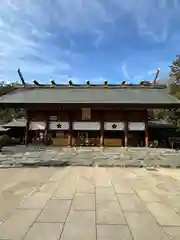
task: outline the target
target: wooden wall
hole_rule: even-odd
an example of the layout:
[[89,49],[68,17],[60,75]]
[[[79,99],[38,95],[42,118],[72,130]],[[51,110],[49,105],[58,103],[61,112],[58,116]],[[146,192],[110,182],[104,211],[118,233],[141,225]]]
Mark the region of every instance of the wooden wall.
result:
[[[146,120],[147,116],[147,111],[145,110],[92,110],[91,113],[91,120],[89,121],[100,121],[103,115],[104,121],[129,121],[133,122],[133,121],[137,122]],[[73,121],[82,121],[82,112],[80,108],[79,110],[75,110],[69,111],[69,110],[49,111],[44,111],[40,110],[38,111],[28,110],[28,115],[32,120],[37,121],[41,121],[45,120],[49,116],[57,116],[57,121],[69,121],[69,118],[70,114],[73,114]]]
[[[128,122],[147,122],[148,120],[147,110],[140,110],[136,109],[132,110],[129,109],[125,110],[121,110],[105,109],[103,110],[91,110],[91,120],[88,121],[99,121],[99,123],[102,119],[104,122],[114,122],[118,121],[127,123]],[[82,110],[80,109],[73,109],[71,110],[61,109],[53,111],[49,110],[44,110],[34,111],[30,108],[27,112],[27,114],[30,120],[37,121],[45,121],[49,122],[47,120],[49,116],[57,116],[57,120],[54,121],[69,121],[71,126],[70,118],[73,121],[82,121]],[[114,138],[110,137],[105,137],[104,140],[104,145],[107,146],[121,146],[126,143],[126,138],[124,134],[123,136],[119,136],[119,138],[115,137]],[[59,137],[52,140],[54,141],[54,145],[68,145],[69,143],[69,138],[67,137]],[[74,143],[79,139],[74,139],[74,137],[71,137],[72,146],[74,141]],[[146,131],[146,143],[148,143],[148,134]],[[69,131],[69,136],[71,136],[73,131]],[[98,141],[97,145],[101,144],[100,143],[100,139],[98,139]],[[125,135],[128,136],[128,134]]]

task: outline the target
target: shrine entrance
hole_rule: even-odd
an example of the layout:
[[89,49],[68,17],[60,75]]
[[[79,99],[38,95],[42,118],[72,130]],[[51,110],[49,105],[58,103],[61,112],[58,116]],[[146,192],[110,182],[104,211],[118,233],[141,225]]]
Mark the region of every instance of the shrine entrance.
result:
[[76,146],[100,146],[100,131],[75,131],[73,132],[74,144]]

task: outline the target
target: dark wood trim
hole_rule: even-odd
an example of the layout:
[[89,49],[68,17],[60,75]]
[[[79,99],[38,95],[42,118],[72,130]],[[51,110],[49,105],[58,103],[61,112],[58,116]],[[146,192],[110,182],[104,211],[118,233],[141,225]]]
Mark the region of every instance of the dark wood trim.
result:
[[100,136],[101,134],[100,139],[100,146],[103,147],[104,145],[104,112],[101,113],[100,126]]
[[128,111],[125,111],[124,114],[124,120],[125,118],[124,125],[124,146],[127,147],[128,145]]
[[25,145],[28,145],[29,136],[29,132],[30,118],[29,113],[30,112],[26,111],[26,117],[27,119],[25,133]]
[[48,138],[49,124],[49,117],[47,113],[46,117],[46,121],[45,125],[46,123],[45,128],[45,133],[44,135],[45,145],[49,144],[48,143]]
[[149,145],[149,140],[148,127],[149,129],[148,122],[148,112],[146,109],[145,113],[146,111],[145,122],[145,147],[148,147]]
[[73,125],[72,127],[73,123],[73,111],[69,113],[69,129],[68,142],[68,146],[72,147],[72,143],[73,133]]
[[156,103],[158,104],[150,103],[103,103],[13,103],[15,102],[3,103],[1,101],[0,106],[2,108],[17,108],[32,109],[37,110],[42,109],[40,110],[49,109],[53,110],[61,108],[65,108],[68,110],[72,110],[72,108],[90,108],[97,109],[101,108],[105,109],[109,108],[130,109],[128,108],[137,109],[150,109],[155,108],[159,109],[164,108],[179,108],[180,106],[180,102],[174,103]]
[[126,119],[124,123],[125,124],[124,129],[124,144],[126,148],[128,145],[128,122]]

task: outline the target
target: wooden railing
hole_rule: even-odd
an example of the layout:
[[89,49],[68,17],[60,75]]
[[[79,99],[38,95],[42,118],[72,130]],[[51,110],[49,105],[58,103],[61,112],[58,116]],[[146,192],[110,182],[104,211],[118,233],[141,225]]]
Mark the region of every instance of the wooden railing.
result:
[[122,146],[123,145],[122,140],[123,139],[111,138],[105,138],[104,141],[104,146]]

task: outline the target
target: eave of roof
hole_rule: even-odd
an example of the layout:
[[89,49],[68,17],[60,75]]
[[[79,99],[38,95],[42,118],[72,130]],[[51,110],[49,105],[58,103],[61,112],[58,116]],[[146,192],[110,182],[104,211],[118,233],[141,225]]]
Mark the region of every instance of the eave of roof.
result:
[[16,119],[18,120],[14,119],[12,121],[8,123],[3,125],[4,128],[21,127],[25,127],[26,125],[26,119]]
[[65,85],[62,87],[47,87],[43,86],[39,87],[26,87],[16,90],[9,94],[5,95],[0,98],[0,107],[34,107],[39,105],[43,106],[52,105],[57,106],[63,105],[70,106],[77,105],[81,106],[94,105],[98,106],[103,105],[127,107],[147,106],[148,107],[154,106],[159,107],[171,107],[180,106],[180,101],[174,97],[168,95],[168,92],[164,85],[160,85],[156,86],[153,85],[149,86],[141,86],[137,85],[133,86],[121,86],[113,85],[104,86],[100,85],[96,86],[90,86],[88,87],[84,85],[74,86],[70,86]]
[[3,126],[0,126],[0,132],[5,132],[9,130],[8,128],[4,128]]

